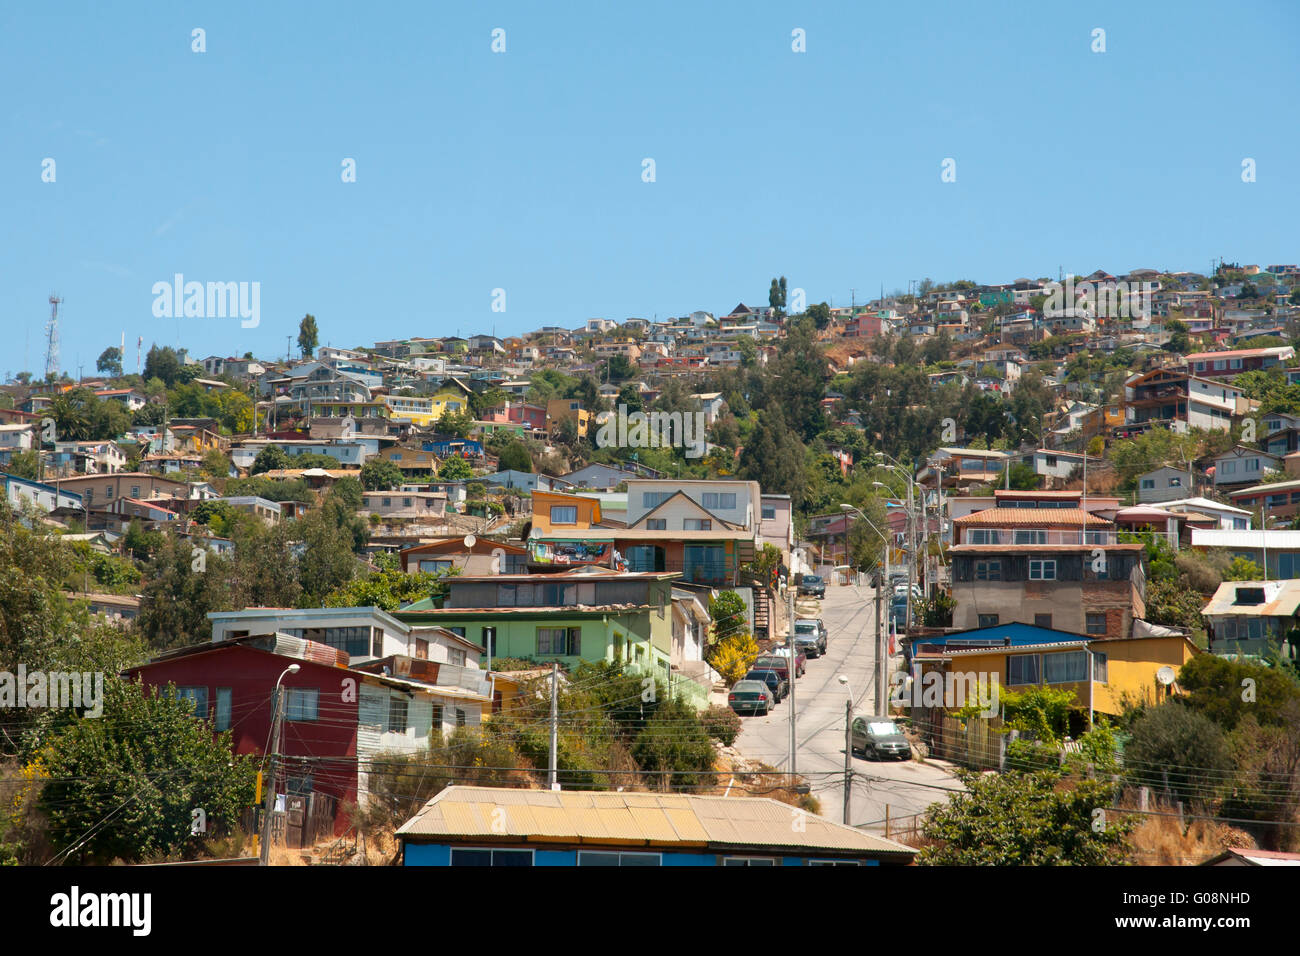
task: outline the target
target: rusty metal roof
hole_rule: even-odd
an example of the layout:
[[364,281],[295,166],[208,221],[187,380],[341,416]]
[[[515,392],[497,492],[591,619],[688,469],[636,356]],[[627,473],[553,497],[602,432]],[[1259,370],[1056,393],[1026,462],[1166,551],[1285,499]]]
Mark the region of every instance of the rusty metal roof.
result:
[[769,798],[702,796],[681,794],[584,791],[559,791],[450,786],[434,797],[398,830],[399,836],[538,843],[682,847],[756,847],[911,856],[916,850],[806,812]]

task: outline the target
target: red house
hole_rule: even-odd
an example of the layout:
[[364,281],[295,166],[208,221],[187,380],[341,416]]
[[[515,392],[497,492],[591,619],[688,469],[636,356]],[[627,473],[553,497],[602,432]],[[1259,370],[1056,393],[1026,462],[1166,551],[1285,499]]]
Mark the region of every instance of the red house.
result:
[[[237,754],[263,754],[271,733],[273,692],[278,678],[291,664],[299,665],[298,673],[285,675],[280,687],[287,689],[282,737],[289,794],[323,793],[336,800],[336,809],[357,797],[357,740],[361,675],[347,669],[347,653],[318,643],[275,634],[193,646],[167,652],[145,665],[127,670],[125,676],[138,679],[149,689],[175,684],[178,694],[194,699],[197,715],[213,720],[215,731],[230,730]],[[336,812],[335,831],[339,835],[348,827],[345,815]]]

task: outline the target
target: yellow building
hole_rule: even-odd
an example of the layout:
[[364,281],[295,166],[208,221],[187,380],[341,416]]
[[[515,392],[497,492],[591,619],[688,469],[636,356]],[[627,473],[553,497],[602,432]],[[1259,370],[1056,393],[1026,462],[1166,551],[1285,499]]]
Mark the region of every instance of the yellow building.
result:
[[545,535],[588,530],[598,525],[603,520],[599,498],[533,490],[532,494],[533,514],[533,528]]
[[568,420],[574,421],[577,427],[577,433],[579,437],[586,437],[591,419],[591,412],[583,408],[580,399],[550,399],[547,404],[547,417],[549,426],[552,431],[562,422]]
[[[1188,638],[1178,635],[1129,638],[1067,641],[1050,643],[950,650],[921,666],[932,671],[935,664],[946,674],[953,674],[953,682],[969,687],[971,678],[990,680],[994,674],[1002,691],[1017,692],[1031,686],[1046,686],[1074,692],[1078,706],[1116,717],[1123,711],[1125,702],[1156,704],[1175,691],[1157,679],[1157,673],[1166,665],[1176,672],[1200,651]],[[1090,689],[1088,677],[1088,652],[1092,653],[1092,680]]]

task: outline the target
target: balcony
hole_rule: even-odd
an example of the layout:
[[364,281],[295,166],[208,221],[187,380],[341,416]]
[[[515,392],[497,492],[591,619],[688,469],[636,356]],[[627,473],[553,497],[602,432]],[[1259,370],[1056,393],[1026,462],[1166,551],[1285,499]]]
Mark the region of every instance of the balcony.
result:
[[1109,529],[1094,530],[1003,528],[994,529],[984,528],[974,528],[964,530],[960,544],[965,545],[1019,545],[1102,546],[1118,544],[1117,531]]

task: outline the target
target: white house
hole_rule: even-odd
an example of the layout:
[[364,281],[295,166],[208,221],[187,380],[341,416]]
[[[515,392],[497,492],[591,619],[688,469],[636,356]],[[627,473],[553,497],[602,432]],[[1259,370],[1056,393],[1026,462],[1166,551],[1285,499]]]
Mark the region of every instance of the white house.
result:
[[1187,497],[1193,490],[1191,483],[1191,475],[1187,470],[1164,466],[1138,476],[1138,484],[1137,499],[1139,503],[1163,502]]

